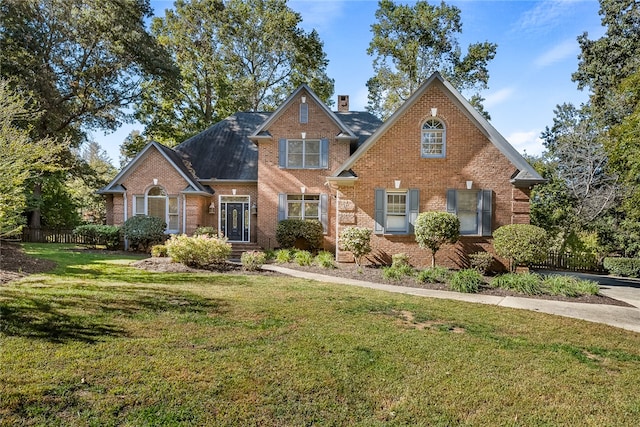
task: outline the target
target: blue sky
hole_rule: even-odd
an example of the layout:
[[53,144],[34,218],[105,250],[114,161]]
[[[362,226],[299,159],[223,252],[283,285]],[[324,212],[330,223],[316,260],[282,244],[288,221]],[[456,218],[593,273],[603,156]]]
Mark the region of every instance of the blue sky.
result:
[[[446,2],[461,9],[462,33],[459,40],[463,52],[470,43],[489,41],[498,45],[496,57],[489,65],[490,76],[489,89],[483,92],[485,109],[490,113],[493,126],[520,152],[535,155],[539,154],[544,150],[539,138],[546,126],[551,126],[555,106],[564,102],[579,104],[587,100],[588,93],[578,90],[570,75],[577,70],[579,49],[576,37],[586,31],[593,40],[605,34],[598,14],[599,4],[596,0],[549,0],[535,1],[513,0],[464,0]],[[369,28],[375,20],[376,0],[289,0],[289,7],[301,14],[303,19],[301,26],[307,31],[315,28],[319,34],[329,61],[328,75],[335,80],[335,95],[349,95],[351,110],[364,110],[367,102],[366,81],[373,75],[372,58],[365,54],[372,36]],[[107,152],[115,165],[119,161],[119,146],[132,129],[143,130],[139,124],[125,124],[115,133],[106,135],[94,131],[93,136]],[[157,16],[164,16],[164,10],[173,6],[173,1],[151,0]],[[414,2],[397,0],[398,5]]]

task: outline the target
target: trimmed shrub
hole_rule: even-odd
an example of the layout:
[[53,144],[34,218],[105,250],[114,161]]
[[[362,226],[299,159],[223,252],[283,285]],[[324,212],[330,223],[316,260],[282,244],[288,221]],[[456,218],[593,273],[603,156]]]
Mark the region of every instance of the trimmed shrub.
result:
[[413,268],[407,264],[393,266],[387,267],[383,267],[382,273],[382,277],[387,280],[400,280],[405,277],[413,276],[414,272]]
[[135,250],[148,251],[151,246],[157,244],[162,243],[166,237],[164,233],[167,224],[159,218],[146,216],[134,216],[126,220],[122,228],[125,239],[128,239],[131,248]]
[[85,244],[95,247],[98,245],[105,245],[107,249],[112,250],[120,248],[120,238],[121,232],[120,227],[116,226],[101,225],[95,224],[86,224],[74,228],[73,233],[74,235],[81,236],[84,240]]
[[315,256],[314,263],[319,266],[326,269],[332,269],[336,268],[335,259],[335,255],[328,251],[321,251]]
[[323,239],[323,228],[321,223],[316,220],[305,220],[287,219],[279,222],[276,231],[276,239],[279,245],[284,248],[293,248],[304,249],[312,251],[319,249],[322,245]]
[[201,268],[213,267],[218,268],[222,267],[231,253],[231,246],[226,239],[213,238],[203,235],[190,237],[184,235],[173,235],[166,243],[168,255],[175,261],[192,267]]
[[403,253],[400,253],[392,255],[392,267],[410,266],[409,258],[407,254]]
[[168,256],[167,247],[164,245],[154,245],[151,249],[151,255],[154,257],[166,257]]
[[266,262],[266,256],[264,252],[260,251],[247,251],[242,253],[241,258],[241,263],[244,269],[248,271],[256,271],[260,269],[262,265]]
[[362,258],[371,252],[371,247],[370,245],[372,230],[368,228],[358,227],[346,227],[341,231],[339,238],[339,244],[342,250],[348,251],[352,253],[354,257],[356,265],[360,267]]
[[546,231],[539,227],[528,224],[510,224],[498,228],[493,234],[494,242],[493,242],[497,255],[510,259],[511,263],[511,271],[514,271],[517,266],[524,265],[544,260],[547,254],[548,248],[548,239]]
[[525,273],[521,274],[511,273],[507,273],[494,278],[491,284],[493,287],[510,290],[528,295],[540,295],[544,293],[542,282],[542,278],[538,275],[533,273]]
[[628,277],[632,277],[636,278],[640,277],[640,258],[630,258],[612,257],[608,257],[603,259],[603,266],[610,274],[618,276]]
[[483,283],[483,277],[476,269],[463,269],[452,274],[449,281],[449,287],[455,291],[465,293],[477,293],[480,287]]
[[312,265],[314,258],[310,251],[302,250],[301,251],[297,251],[294,256],[294,261],[300,266],[308,266]]
[[493,254],[486,252],[477,252],[469,255],[470,267],[477,270],[479,272],[485,276],[490,270],[494,260]]
[[289,263],[293,261],[293,258],[296,252],[296,250],[292,249],[280,249],[275,252],[275,258],[276,263]]
[[209,237],[216,238],[218,237],[218,232],[216,228],[214,227],[199,227],[193,232],[194,236],[203,235],[205,235]]
[[452,273],[450,270],[445,267],[440,267],[436,266],[436,267],[429,268],[422,270],[417,274],[416,281],[419,283],[447,283]]
[[457,216],[451,213],[445,212],[424,212],[419,214],[415,222],[415,237],[418,244],[421,248],[430,249],[432,256],[432,267],[435,267],[436,253],[440,248],[444,244],[457,242],[459,236],[460,222]]

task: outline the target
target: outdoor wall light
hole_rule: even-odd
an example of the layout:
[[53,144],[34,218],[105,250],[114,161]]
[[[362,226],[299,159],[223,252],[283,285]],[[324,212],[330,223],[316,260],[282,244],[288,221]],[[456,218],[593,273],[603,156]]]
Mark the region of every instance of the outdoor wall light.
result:
[[401,180],[397,179],[399,180],[394,180],[394,185],[395,189],[399,189],[401,185]]
[[434,107],[435,108],[431,108],[431,116],[435,117],[436,116],[437,116],[438,109]]
[[256,215],[257,213],[257,206],[256,202],[253,202],[252,206],[251,204],[251,213],[252,215]]

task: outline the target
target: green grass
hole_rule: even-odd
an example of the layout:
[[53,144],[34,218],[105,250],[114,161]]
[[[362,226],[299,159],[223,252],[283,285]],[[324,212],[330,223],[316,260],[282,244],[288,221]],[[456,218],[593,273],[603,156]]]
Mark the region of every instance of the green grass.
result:
[[634,425],[640,416],[640,335],[607,326],[533,312],[443,300],[435,300],[290,278],[215,274],[170,274],[145,272],[127,266],[130,258],[65,251],[60,246],[28,245],[28,252],[60,263],[52,273],[34,276],[0,287],[0,425],[84,426],[195,425],[237,426],[266,425],[446,426],[455,425]]

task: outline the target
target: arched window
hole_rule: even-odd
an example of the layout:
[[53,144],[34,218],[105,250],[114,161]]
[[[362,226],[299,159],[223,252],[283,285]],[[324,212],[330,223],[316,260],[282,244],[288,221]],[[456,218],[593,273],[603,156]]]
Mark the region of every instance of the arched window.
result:
[[421,157],[426,158],[436,158],[445,157],[446,151],[446,134],[444,124],[439,120],[434,118],[430,118],[422,125],[421,146]]
[[134,196],[135,207],[134,208],[135,215],[144,215],[158,217],[165,221],[168,233],[175,233],[179,231],[178,208],[178,196],[168,196],[165,190],[161,186],[150,187],[145,195],[140,195]]

